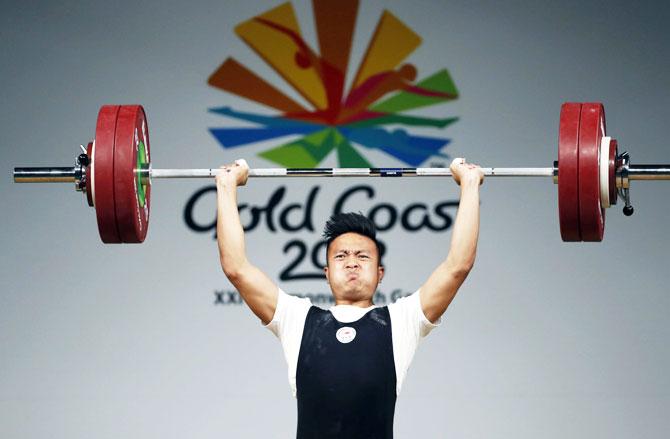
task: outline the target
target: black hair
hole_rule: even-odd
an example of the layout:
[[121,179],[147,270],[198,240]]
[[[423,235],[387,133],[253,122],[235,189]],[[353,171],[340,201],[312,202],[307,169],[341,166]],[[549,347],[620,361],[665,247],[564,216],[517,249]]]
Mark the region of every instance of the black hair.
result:
[[376,229],[375,224],[361,213],[349,212],[351,213],[343,213],[333,214],[326,223],[323,232],[323,236],[326,240],[326,253],[332,242],[341,235],[347,233],[355,233],[370,238],[376,245],[378,255],[379,265],[381,265],[381,259],[383,250],[383,246],[376,238]]

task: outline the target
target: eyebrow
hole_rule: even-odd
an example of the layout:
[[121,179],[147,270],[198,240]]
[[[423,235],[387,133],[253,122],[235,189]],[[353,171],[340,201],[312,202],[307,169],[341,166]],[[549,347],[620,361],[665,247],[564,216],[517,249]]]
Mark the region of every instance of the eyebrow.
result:
[[364,253],[368,253],[371,251],[369,250],[364,250],[366,249],[358,250],[341,249],[339,250],[335,250],[333,254],[333,255],[337,255],[341,253],[350,254],[352,253],[357,254]]

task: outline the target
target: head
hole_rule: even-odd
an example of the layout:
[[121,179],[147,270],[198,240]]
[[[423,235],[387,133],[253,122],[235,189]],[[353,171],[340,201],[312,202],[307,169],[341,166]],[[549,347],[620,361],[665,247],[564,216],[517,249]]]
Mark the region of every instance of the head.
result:
[[370,305],[375,292],[384,275],[384,268],[381,264],[381,247],[376,238],[376,230],[373,222],[361,214],[354,213],[334,214],[326,223],[323,235],[327,243],[327,265],[323,269],[337,304],[353,304],[363,306]]

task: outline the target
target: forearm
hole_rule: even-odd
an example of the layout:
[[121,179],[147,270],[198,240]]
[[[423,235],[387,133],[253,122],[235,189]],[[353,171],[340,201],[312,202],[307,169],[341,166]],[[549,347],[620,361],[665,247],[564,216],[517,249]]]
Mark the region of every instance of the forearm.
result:
[[233,186],[217,185],[217,240],[221,264],[226,275],[231,275],[237,272],[247,264],[244,236],[244,231],[240,219],[237,203],[237,187]]
[[462,271],[468,272],[472,267],[475,260],[479,230],[479,207],[480,203],[479,190],[479,181],[472,180],[461,183],[461,194],[459,206],[453,228],[452,236],[449,253],[445,264],[453,271],[457,272]]

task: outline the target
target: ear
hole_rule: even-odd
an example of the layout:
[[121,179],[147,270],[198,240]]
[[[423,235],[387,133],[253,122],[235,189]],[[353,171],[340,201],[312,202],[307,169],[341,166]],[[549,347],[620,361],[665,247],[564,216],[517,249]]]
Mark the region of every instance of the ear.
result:
[[327,283],[329,283],[329,279],[328,266],[324,266],[324,275],[325,273]]
[[380,265],[379,264],[378,271],[378,281],[380,284],[384,276],[385,271],[384,266]]

